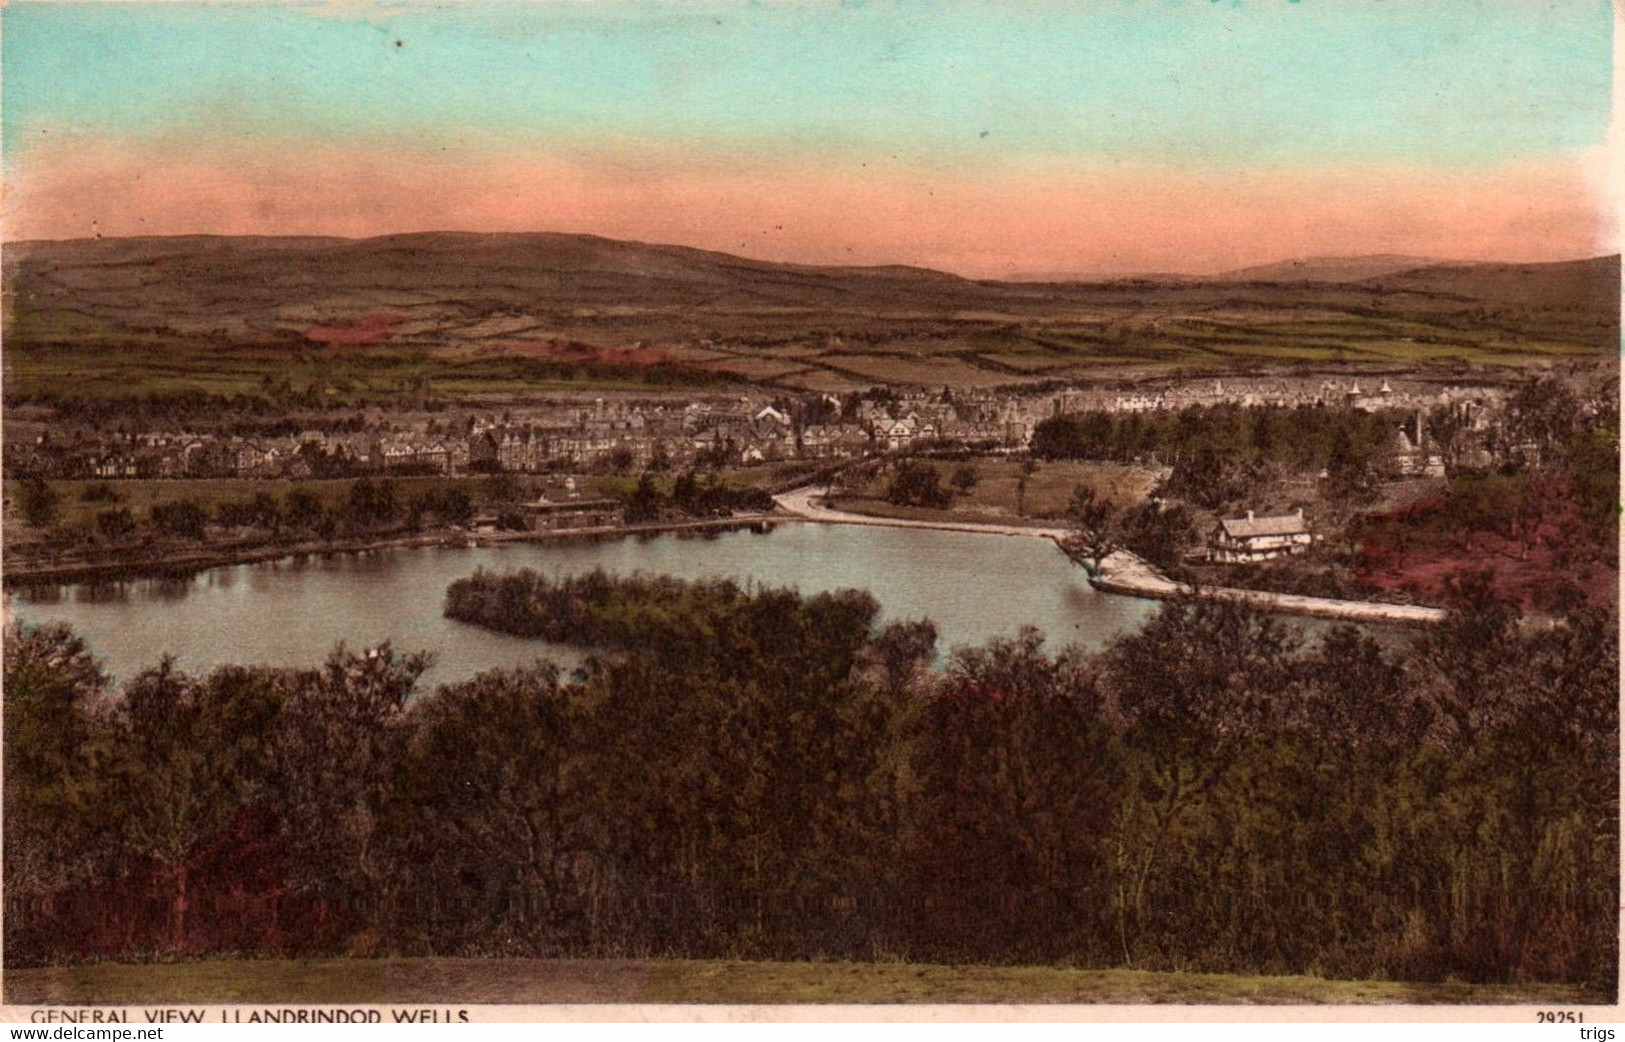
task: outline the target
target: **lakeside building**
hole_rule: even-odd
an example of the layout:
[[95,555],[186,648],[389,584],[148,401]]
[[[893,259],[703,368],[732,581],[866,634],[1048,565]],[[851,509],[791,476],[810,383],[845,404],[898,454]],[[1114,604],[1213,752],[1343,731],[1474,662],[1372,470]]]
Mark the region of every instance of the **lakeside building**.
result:
[[1250,509],[1244,518],[1221,519],[1214,528],[1209,541],[1208,559],[1220,563],[1249,563],[1306,551],[1313,543],[1314,537],[1300,507],[1292,514],[1258,517]]

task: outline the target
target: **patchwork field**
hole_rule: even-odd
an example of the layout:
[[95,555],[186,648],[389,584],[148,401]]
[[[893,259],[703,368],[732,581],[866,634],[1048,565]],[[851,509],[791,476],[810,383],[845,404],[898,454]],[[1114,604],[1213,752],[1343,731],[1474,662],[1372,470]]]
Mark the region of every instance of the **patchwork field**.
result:
[[139,239],[15,244],[4,268],[7,397],[15,402],[177,393],[266,394],[280,387],[321,401],[384,400],[403,395],[505,393],[583,388],[722,386],[744,383],[833,391],[879,383],[971,387],[1175,370],[1219,372],[1335,363],[1388,371],[1420,364],[1501,366],[1618,351],[1619,257],[1540,265],[1434,265],[1348,281],[1189,280],[1032,283],[983,282],[916,268],[818,268],[761,262],[696,250],[564,235],[423,234],[369,240]]

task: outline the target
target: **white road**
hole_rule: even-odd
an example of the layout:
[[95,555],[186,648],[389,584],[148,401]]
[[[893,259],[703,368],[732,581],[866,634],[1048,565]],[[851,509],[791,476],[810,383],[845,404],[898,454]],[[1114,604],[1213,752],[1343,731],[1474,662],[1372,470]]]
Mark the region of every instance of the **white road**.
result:
[[[1438,623],[1446,617],[1442,608],[1332,599],[1226,587],[1194,587],[1168,579],[1142,558],[1121,549],[1107,556],[1090,579],[1091,584],[1107,592],[1162,599],[1191,595],[1236,601],[1265,610],[1358,622],[1397,623]],[[773,497],[781,509],[803,520],[824,523],[972,532],[992,535],[1041,537],[1060,542],[1071,534],[1067,529],[963,522],[909,520],[854,514],[823,506],[821,486],[805,486]]]
[[832,509],[823,505],[820,499],[823,494],[820,486],[806,486],[773,497],[775,502],[784,510],[805,520],[828,523],[970,532],[995,535],[1039,537],[1058,540],[1070,535],[1067,529],[1048,527],[1030,527],[966,522],[909,520],[856,514]]

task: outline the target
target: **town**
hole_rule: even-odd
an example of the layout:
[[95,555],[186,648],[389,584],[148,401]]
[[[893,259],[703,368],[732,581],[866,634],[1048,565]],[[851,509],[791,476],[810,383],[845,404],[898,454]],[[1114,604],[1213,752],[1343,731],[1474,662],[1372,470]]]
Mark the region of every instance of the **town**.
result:
[[[1411,422],[1395,431],[1405,441],[1406,465],[1441,474],[1444,460],[1487,466],[1486,434],[1494,428],[1509,392],[1507,382],[1439,383],[1380,378],[1362,385],[1360,379],[1201,379],[1113,388],[1074,388],[1038,393],[883,387],[863,392],[794,396],[764,391],[690,398],[635,396],[512,403],[486,409],[467,402],[442,403],[430,410],[375,407],[264,419],[229,415],[205,426],[167,427],[160,422],[74,423],[21,407],[6,418],[5,473],[11,479],[174,479],[191,478],[296,479],[389,474],[404,476],[508,472],[533,474],[575,470],[627,473],[798,460],[845,460],[924,448],[964,448],[1007,453],[1028,449],[1036,426],[1046,418],[1080,412],[1135,413],[1218,407],[1341,408],[1409,414]],[[1426,433],[1425,415],[1442,410],[1459,417],[1450,444],[1440,445]]]
[[[1087,381],[1036,390],[878,386],[862,391],[811,393],[748,385],[722,394],[611,392],[433,399],[343,408],[303,409],[213,402],[209,408],[79,410],[30,403],[6,414],[6,502],[14,520],[7,537],[10,581],[66,580],[194,569],[295,553],[423,543],[768,524],[785,509],[772,497],[800,486],[822,488],[826,509],[909,522],[1065,527],[1075,531],[1095,569],[1115,551],[1129,552],[1146,577],[1096,575],[1101,588],[1153,597],[1203,584],[1389,605],[1372,611],[1392,616],[1451,597],[1441,578],[1447,563],[1494,543],[1504,594],[1536,608],[1606,595],[1577,534],[1558,562],[1543,536],[1574,504],[1611,494],[1592,478],[1609,457],[1576,461],[1574,434],[1613,428],[1612,378],[1605,365],[1575,362],[1539,373],[1416,369],[1355,375],[1306,371]],[[1474,507],[1487,494],[1522,507]]]

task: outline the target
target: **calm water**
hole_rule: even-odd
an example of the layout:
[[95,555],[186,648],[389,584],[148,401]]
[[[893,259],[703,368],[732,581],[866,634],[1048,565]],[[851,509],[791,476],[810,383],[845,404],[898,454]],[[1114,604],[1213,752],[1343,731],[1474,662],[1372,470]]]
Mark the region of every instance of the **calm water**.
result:
[[787,524],[767,536],[735,531],[710,538],[660,537],[461,548],[419,548],[222,567],[182,580],[152,580],[18,592],[12,606],[24,620],[70,622],[116,677],[126,678],[170,651],[189,672],[227,663],[303,666],[318,664],[339,640],[360,647],[389,639],[402,650],[432,650],[438,659],[427,683],[456,681],[488,668],[526,664],[541,653],[572,662],[578,656],[568,649],[490,632],[441,616],[446,586],[480,567],[498,570],[530,567],[549,574],[568,575],[601,567],[624,574],[639,571],[693,578],[716,576],[798,587],[806,594],[854,586],[872,591],[888,620],[929,617],[938,625],[942,648],[1015,633],[1024,623],[1039,626],[1053,644],[1076,642],[1093,648],[1138,625],[1155,609],[1151,602],[1100,593],[1045,539],[873,527]]

